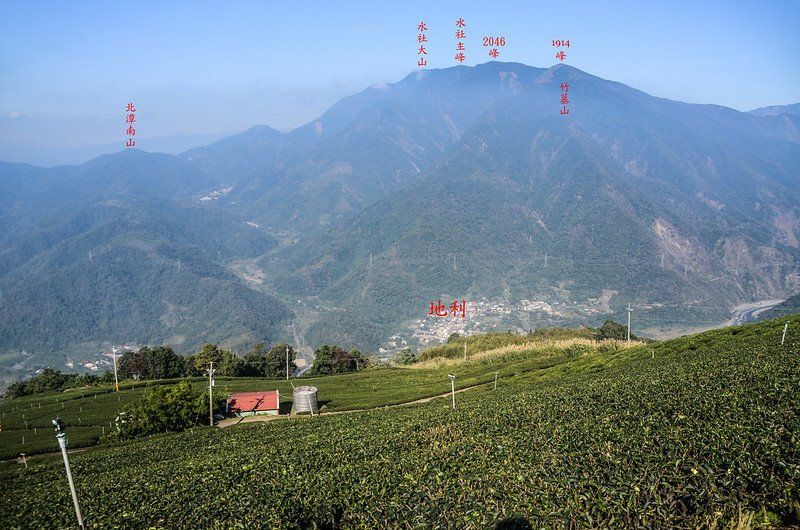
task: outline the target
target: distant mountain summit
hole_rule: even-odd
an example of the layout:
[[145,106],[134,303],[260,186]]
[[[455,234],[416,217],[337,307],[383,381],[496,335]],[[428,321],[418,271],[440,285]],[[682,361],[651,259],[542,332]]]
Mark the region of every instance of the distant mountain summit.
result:
[[99,158],[81,166],[46,169],[0,163],[0,290],[9,310],[0,315],[0,352],[36,351],[44,357],[78,350],[81,343],[123,340],[170,343],[190,351],[206,339],[242,346],[257,339],[286,339],[312,346],[330,342],[367,349],[414,340],[433,300],[464,300],[482,309],[463,321],[467,330],[601,322],[630,302],[636,307],[637,326],[655,329],[725,321],[733,305],[758,299],[784,298],[800,288],[800,196],[797,169],[800,165],[800,116],[763,114],[665,100],[562,64],[543,70],[516,63],[490,63],[416,72],[395,83],[374,86],[338,102],[318,119],[285,134],[263,125],[174,157],[132,151]]
[[800,103],[797,103],[789,105],[772,106],[764,107],[750,111],[750,113],[759,116],[777,116],[783,114],[798,116],[800,116]]

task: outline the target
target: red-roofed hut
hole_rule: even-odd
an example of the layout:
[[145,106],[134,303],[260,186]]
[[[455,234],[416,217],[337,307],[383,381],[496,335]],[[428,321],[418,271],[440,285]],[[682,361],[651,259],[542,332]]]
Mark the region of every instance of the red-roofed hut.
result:
[[260,414],[265,414],[278,415],[280,399],[278,390],[273,391],[241,392],[232,394],[228,400],[228,411],[239,417]]

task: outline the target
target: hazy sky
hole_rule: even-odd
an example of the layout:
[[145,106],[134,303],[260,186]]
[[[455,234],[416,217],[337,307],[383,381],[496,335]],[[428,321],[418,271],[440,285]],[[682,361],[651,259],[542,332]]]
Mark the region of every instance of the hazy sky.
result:
[[489,49],[482,46],[484,36],[506,37],[499,59],[543,67],[556,64],[552,39],[570,39],[566,63],[604,78],[619,81],[657,96],[690,102],[722,104],[741,110],[800,101],[800,0],[649,1],[471,2],[358,2],[186,1],[121,3],[117,2],[3,0],[0,4],[0,145],[4,154],[15,148],[48,150],[125,141],[124,109],[128,101],[136,103],[139,147],[147,150],[147,136],[237,131],[262,123],[285,131],[312,120],[343,96],[353,94],[374,83],[398,81],[417,67],[417,24],[427,23],[428,68],[454,67],[456,19],[465,20],[467,66],[487,62]]

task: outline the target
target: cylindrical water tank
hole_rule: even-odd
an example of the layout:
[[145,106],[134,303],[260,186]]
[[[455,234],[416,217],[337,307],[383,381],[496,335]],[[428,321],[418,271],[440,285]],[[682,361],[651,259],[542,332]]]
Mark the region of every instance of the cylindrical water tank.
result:
[[293,389],[293,407],[295,413],[307,412],[318,413],[317,388],[312,386],[300,386]]

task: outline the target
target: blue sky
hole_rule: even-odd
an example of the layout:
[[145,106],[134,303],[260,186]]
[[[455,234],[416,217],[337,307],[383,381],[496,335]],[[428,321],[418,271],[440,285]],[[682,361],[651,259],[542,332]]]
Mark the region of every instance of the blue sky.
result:
[[468,66],[489,60],[482,36],[504,36],[507,43],[498,59],[547,68],[556,63],[552,39],[570,39],[566,62],[589,73],[624,83],[657,96],[697,103],[715,103],[741,110],[800,101],[800,0],[668,2],[613,1],[507,2],[281,2],[240,0],[235,2],[49,2],[5,0],[0,5],[0,147],[0,157],[14,148],[54,149],[124,141],[124,105],[131,100],[137,105],[138,139],[145,150],[147,136],[237,131],[262,123],[285,131],[314,119],[336,101],[376,83],[397,81],[417,68],[417,24],[424,20],[428,27],[428,67],[455,66],[455,21],[461,16],[467,24],[465,44]]

